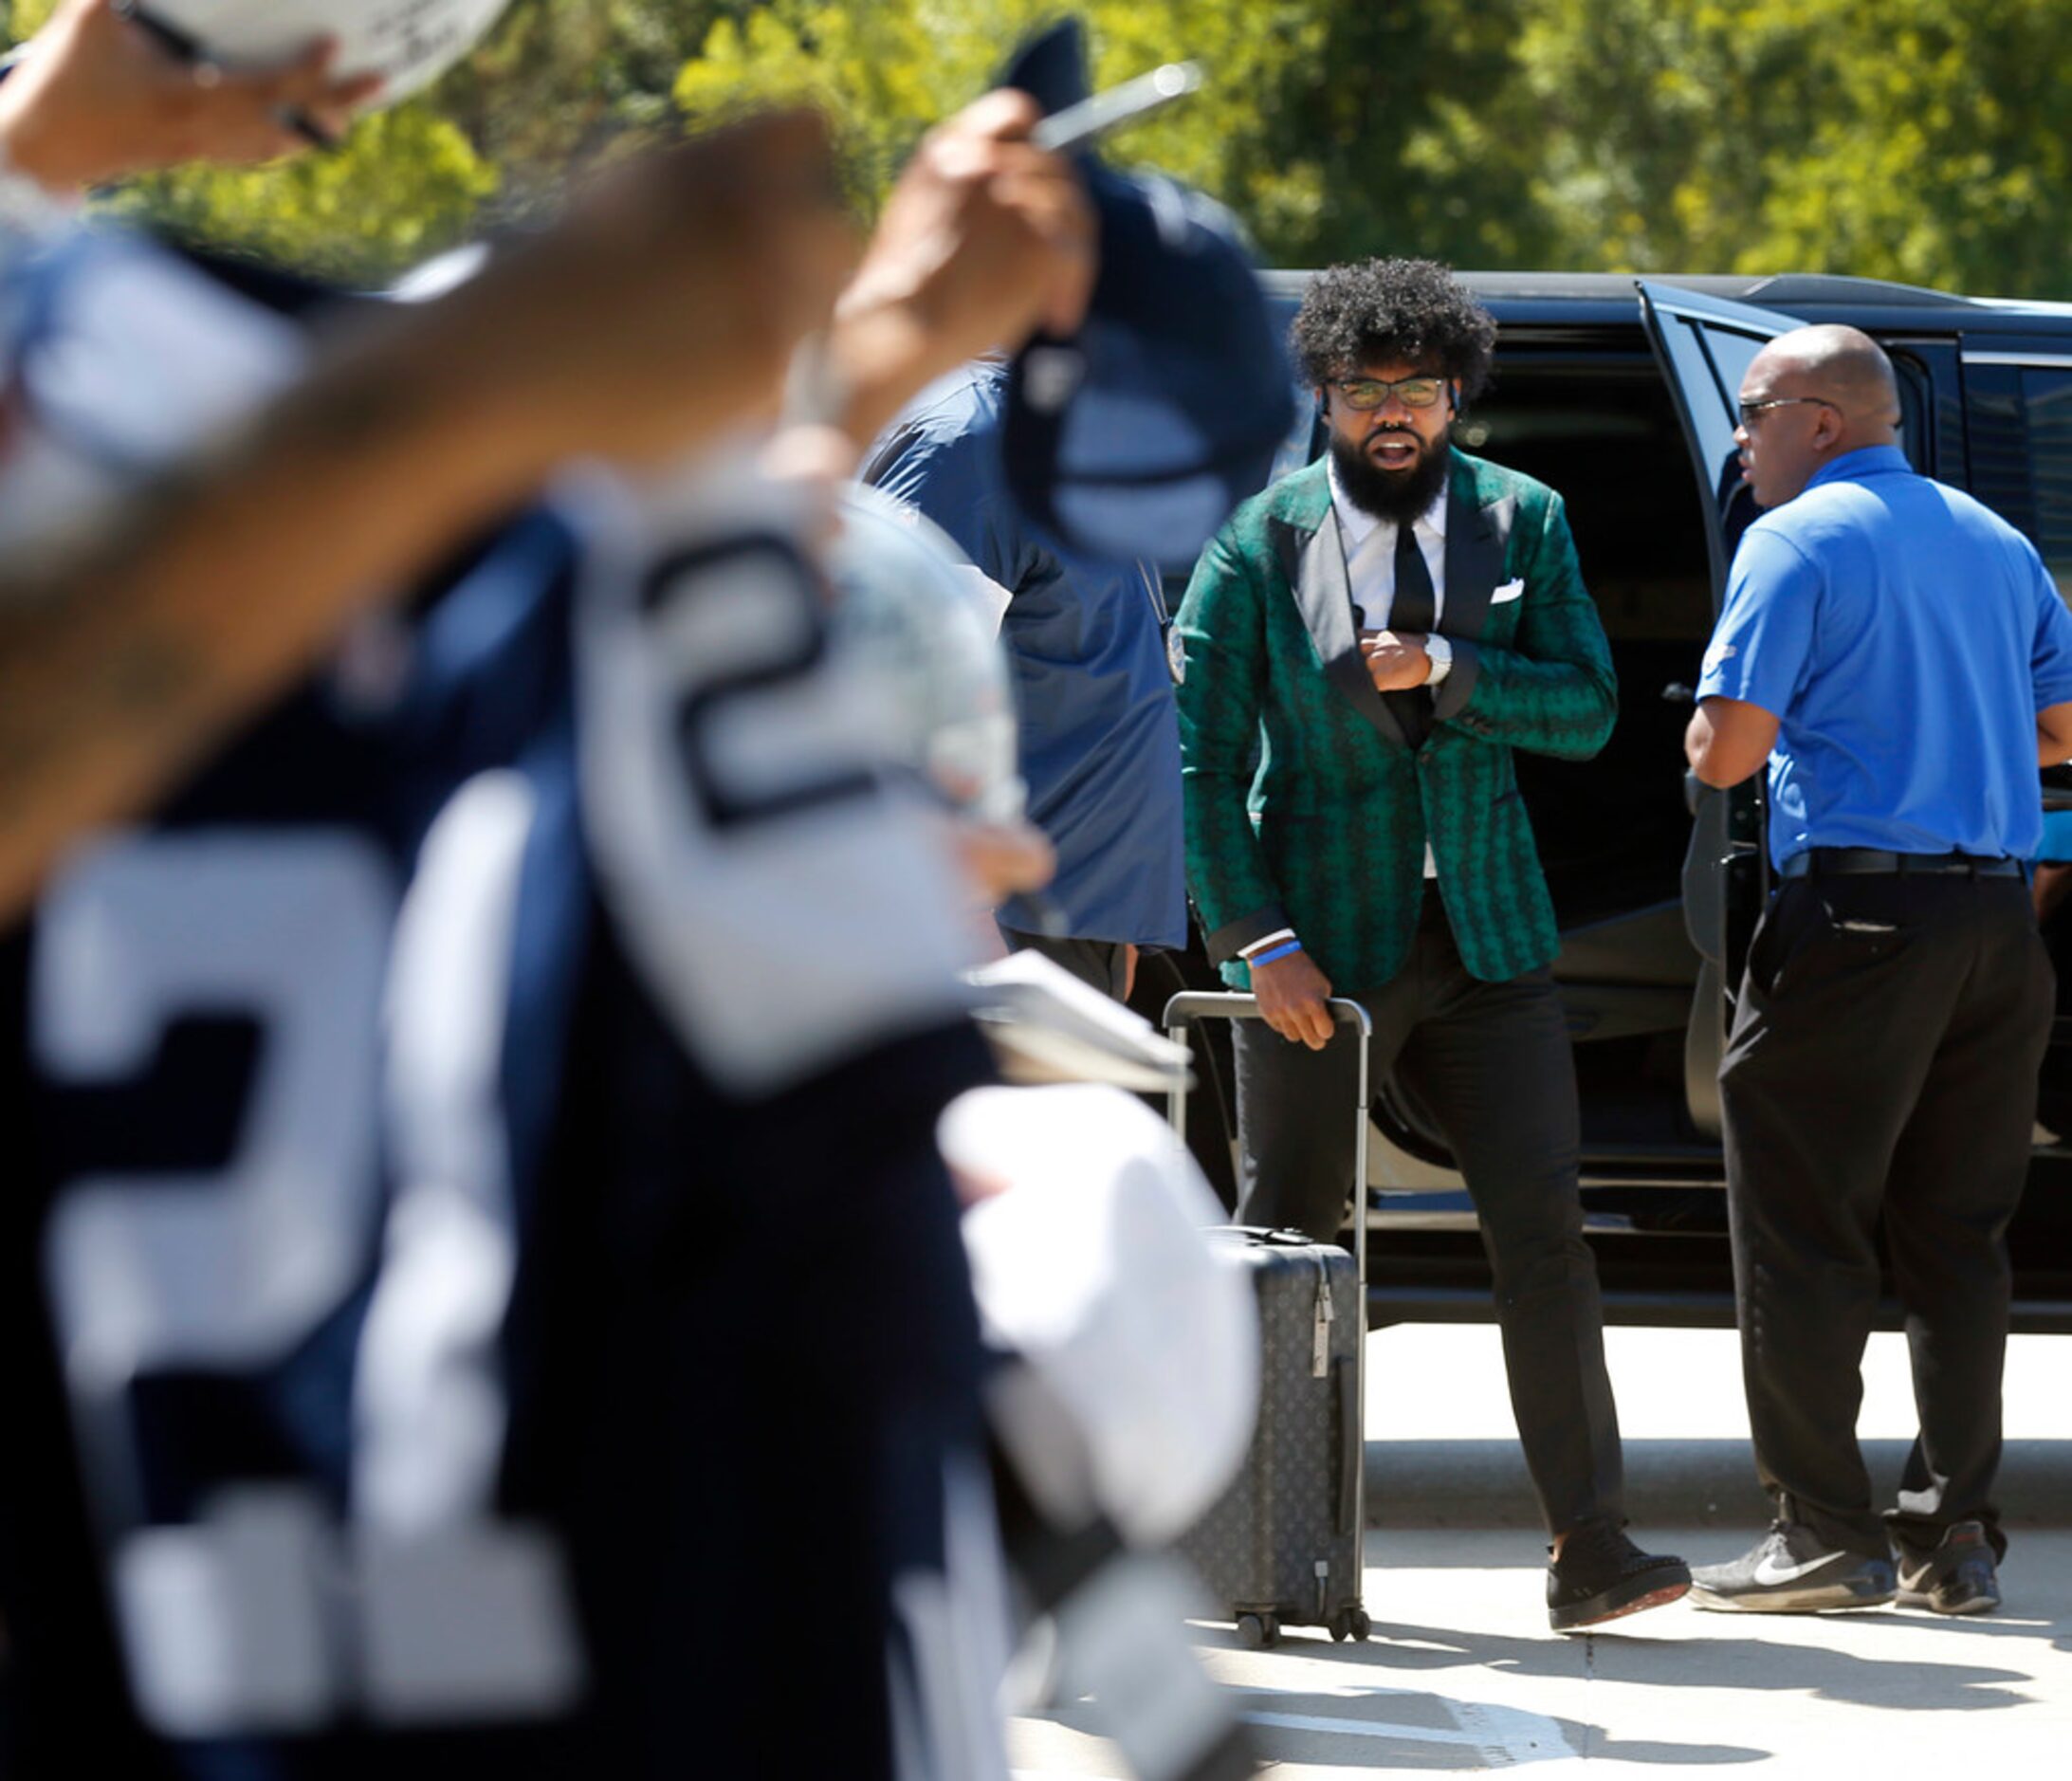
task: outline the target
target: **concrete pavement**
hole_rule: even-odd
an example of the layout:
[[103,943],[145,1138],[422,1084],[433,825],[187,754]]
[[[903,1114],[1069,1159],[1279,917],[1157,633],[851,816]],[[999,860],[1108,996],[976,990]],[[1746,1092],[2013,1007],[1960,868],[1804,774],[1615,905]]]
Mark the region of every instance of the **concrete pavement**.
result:
[[[1967,1781],[2063,1777],[2072,1767],[2072,1534],[2054,1531],[2023,1537],[2007,1576],[2008,1601],[1999,1615],[1961,1621],[1894,1609],[1816,1617],[1709,1614],[1679,1604],[1580,1638],[1549,1634],[1539,1607],[1540,1574],[1508,1531],[1440,1532],[1411,1540],[1379,1529],[1368,1535],[1366,1595],[1375,1636],[1360,1647],[1296,1631],[1272,1652],[1244,1652],[1226,1626],[1198,1625],[1197,1647],[1214,1678],[1237,1694],[1274,1781],[1305,1781],[1525,1767],[1551,1778],[1586,1768],[1609,1775],[1678,1768],[1759,1767],[1765,1775]],[[1124,1776],[1094,1730],[1094,1712],[1083,1705],[1012,1727],[1011,1759],[1023,1776]],[[1714,1555],[1716,1531],[1670,1530],[1684,1551]]]
[[[2019,1338],[2009,1358],[2008,1427],[2017,1455],[2004,1609],[1971,1621],[1893,1609],[1821,1617],[1708,1614],[1679,1603],[1581,1638],[1550,1634],[1542,1609],[1542,1541],[1514,1450],[1494,1330],[1429,1327],[1380,1332],[1369,1349],[1370,1516],[1365,1590],[1375,1636],[1358,1647],[1297,1629],[1272,1652],[1243,1651],[1227,1626],[1201,1622],[1192,1630],[1202,1662],[1248,1719],[1274,1781],[1475,1772],[1529,1766],[1542,1775],[1735,1767],[1773,1775],[1891,1781],[1995,1781],[2072,1775],[2072,1341]],[[1766,1508],[1751,1480],[1732,1332],[1614,1330],[1607,1340],[1630,1453],[1636,1532],[1699,1563],[1733,1555],[1761,1529]],[[1126,1776],[1083,1701],[1011,1726],[1010,1759],[1023,1777]],[[1861,1435],[1889,1474],[1912,1427],[1902,1343],[1880,1337],[1872,1346]]]
[[[1490,1326],[1404,1326],[1369,1337],[1366,1405],[1368,1519],[1380,1527],[1539,1526],[1504,1388],[1498,1332]],[[1738,1532],[1761,1527],[1769,1509],[1754,1478],[1735,1335],[1729,1331],[1614,1328],[1604,1338],[1625,1441],[1629,1494],[1636,1528],[1718,1523]],[[2010,1341],[2004,1391],[2007,1444],[1999,1485],[2000,1506],[2009,1527],[2072,1526],[2072,1337],[2019,1336]],[[1864,1367],[1865,1393],[1857,1429],[1874,1479],[1889,1493],[1896,1483],[1916,1428],[1904,1337],[1882,1332],[1872,1338]]]

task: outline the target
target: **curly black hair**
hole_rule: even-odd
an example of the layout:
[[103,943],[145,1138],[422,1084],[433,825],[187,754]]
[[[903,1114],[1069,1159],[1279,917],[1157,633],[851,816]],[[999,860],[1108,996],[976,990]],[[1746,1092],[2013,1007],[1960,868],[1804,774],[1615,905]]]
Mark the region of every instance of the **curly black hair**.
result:
[[1373,259],[1331,267],[1312,279],[1290,332],[1291,345],[1308,381],[1318,386],[1363,367],[1395,361],[1427,365],[1458,383],[1461,402],[1473,401],[1489,383],[1496,331],[1494,320],[1441,263],[1424,260]]

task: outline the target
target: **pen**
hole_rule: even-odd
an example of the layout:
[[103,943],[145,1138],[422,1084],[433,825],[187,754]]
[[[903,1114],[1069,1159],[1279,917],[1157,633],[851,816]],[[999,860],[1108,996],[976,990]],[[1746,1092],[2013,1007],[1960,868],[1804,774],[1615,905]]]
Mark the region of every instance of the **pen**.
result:
[[[134,0],[115,0],[114,9],[117,15],[136,25],[175,59],[193,67],[202,83],[210,83],[209,76],[219,67],[216,58],[191,33]],[[276,112],[276,121],[315,148],[335,149],[339,140],[318,125],[301,107],[284,107]]]
[[1065,152],[1083,147],[1111,131],[1161,108],[1201,88],[1203,77],[1200,64],[1190,61],[1164,64],[1146,73],[1094,95],[1041,120],[1031,135],[1034,145],[1048,152]]

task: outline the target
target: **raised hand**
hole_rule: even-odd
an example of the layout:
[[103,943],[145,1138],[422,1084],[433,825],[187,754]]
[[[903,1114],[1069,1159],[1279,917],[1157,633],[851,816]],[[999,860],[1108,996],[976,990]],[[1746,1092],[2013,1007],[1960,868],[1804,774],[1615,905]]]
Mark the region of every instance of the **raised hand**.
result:
[[179,54],[114,0],[66,0],[0,88],[0,142],[12,168],[54,194],[70,195],[119,178],[191,161],[245,164],[295,154],[310,144],[289,120],[299,115],[322,136],[341,135],[356,110],[379,92],[378,77],[336,78],[336,44],[320,39],[292,61],[268,68],[229,68]]
[[1041,115],[1027,95],[1002,89],[987,95],[928,134],[900,177],[853,280],[841,299],[830,345],[831,367],[850,403],[840,421],[853,435],[870,437],[906,397],[931,378],[991,348],[1014,349],[1038,327],[1062,335],[1075,330],[1083,317],[1097,272],[1095,218],[1079,175],[1066,158],[1036,149],[1027,139]]

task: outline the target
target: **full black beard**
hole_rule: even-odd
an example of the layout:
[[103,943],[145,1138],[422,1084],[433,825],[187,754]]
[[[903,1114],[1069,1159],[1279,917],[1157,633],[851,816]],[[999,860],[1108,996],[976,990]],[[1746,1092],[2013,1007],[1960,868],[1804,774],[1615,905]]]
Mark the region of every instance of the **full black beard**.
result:
[[1381,520],[1398,523],[1416,521],[1429,509],[1444,486],[1450,460],[1450,432],[1428,445],[1403,429],[1383,430],[1417,442],[1421,453],[1410,468],[1401,471],[1383,470],[1365,452],[1366,442],[1355,446],[1335,433],[1329,438],[1329,449],[1342,488],[1358,507]]

